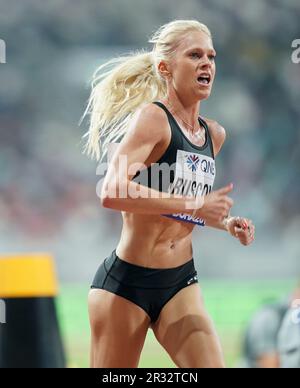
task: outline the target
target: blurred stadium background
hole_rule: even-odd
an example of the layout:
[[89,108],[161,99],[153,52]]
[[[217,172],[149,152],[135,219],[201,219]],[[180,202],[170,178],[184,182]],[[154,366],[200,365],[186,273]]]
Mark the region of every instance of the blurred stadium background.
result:
[[[218,173],[216,188],[232,181],[235,185],[233,214],[251,218],[256,224],[256,243],[246,249],[224,233],[207,229],[194,231],[194,249],[196,262],[208,308],[215,320],[221,336],[229,366],[236,365],[239,355],[243,330],[250,316],[264,301],[283,296],[293,288],[300,272],[300,246],[299,241],[300,219],[300,107],[300,65],[291,63],[292,41],[300,36],[300,0],[225,0],[162,0],[150,2],[146,0],[50,0],[43,2],[36,0],[0,0],[0,38],[7,43],[7,63],[0,66],[0,254],[20,252],[51,252],[56,259],[61,291],[58,301],[59,315],[70,367],[86,367],[88,363],[89,332],[86,301],[89,285],[98,265],[115,247],[120,233],[121,218],[118,213],[102,209],[96,194],[96,165],[81,154],[81,137],[87,128],[77,126],[89,95],[89,80],[96,67],[109,58],[135,49],[148,48],[147,39],[160,25],[174,19],[195,18],[207,24],[212,31],[217,52],[217,77],[212,97],[202,105],[202,114],[221,122],[227,130],[227,141],[217,161]],[[173,366],[168,357],[155,341],[150,331],[140,366]]]

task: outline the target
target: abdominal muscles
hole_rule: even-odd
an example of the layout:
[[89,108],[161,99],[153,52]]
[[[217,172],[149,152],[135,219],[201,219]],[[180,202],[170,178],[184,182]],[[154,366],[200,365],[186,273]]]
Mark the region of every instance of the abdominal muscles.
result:
[[123,220],[123,227],[120,241],[117,247],[117,254],[120,258],[133,264],[150,268],[173,268],[182,265],[191,259],[193,255],[192,248],[192,232],[195,226],[192,224],[167,218],[162,216],[152,215],[144,215],[122,212]]

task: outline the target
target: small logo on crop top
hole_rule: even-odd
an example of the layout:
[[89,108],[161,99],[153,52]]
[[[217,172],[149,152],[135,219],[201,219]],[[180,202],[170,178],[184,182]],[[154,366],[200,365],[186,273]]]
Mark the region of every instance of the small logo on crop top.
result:
[[198,172],[203,173],[209,176],[214,177],[216,173],[215,168],[215,161],[210,157],[204,155],[200,155],[192,153],[185,152],[181,150],[177,150],[177,164],[179,164],[181,169],[187,172],[198,173]]
[[190,170],[192,170],[192,172],[196,172],[198,168],[200,161],[200,160],[199,156],[195,155],[189,155],[187,158],[187,164]]

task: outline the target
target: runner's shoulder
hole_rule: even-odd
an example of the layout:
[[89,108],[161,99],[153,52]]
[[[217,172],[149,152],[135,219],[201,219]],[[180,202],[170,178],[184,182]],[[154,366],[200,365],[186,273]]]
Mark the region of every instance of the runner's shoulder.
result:
[[151,137],[156,139],[160,141],[168,132],[168,119],[166,113],[161,108],[156,105],[152,103],[148,103],[139,108],[136,112],[133,119],[133,124],[134,131],[139,133],[143,135],[143,137]]
[[226,132],[225,128],[216,121],[212,119],[201,117],[207,124],[209,128],[209,130],[212,140],[213,143],[215,156],[219,153],[226,139]]

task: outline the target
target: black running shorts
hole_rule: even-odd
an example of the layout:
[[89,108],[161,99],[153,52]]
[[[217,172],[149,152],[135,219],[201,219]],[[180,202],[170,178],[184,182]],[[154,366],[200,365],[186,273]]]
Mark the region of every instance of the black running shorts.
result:
[[122,297],[132,302],[142,308],[148,315],[153,323],[157,320],[164,306],[182,289],[190,285],[198,282],[197,273],[195,268],[193,259],[178,267],[165,269],[154,269],[135,265],[127,262],[119,258],[116,254],[116,249],[112,254],[104,260],[97,272],[92,284],[91,288],[96,289],[103,289]]

